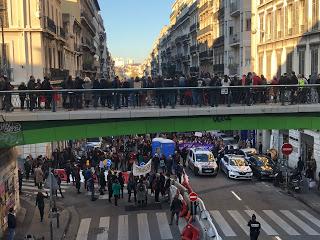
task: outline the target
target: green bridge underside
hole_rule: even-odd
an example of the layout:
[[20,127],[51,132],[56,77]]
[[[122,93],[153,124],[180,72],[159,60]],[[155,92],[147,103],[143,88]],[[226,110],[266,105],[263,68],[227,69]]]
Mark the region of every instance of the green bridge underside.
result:
[[31,122],[21,122],[22,131],[15,133],[0,133],[0,148],[10,147],[20,145],[66,140],[81,139],[90,137],[107,136],[116,136],[136,134],[156,133],[163,132],[177,132],[200,131],[219,129],[220,130],[242,130],[265,129],[309,129],[320,130],[320,114],[298,114],[292,115],[285,114],[281,115],[261,115],[239,116],[228,116],[219,118],[212,116],[178,117],[162,118],[126,119],[98,120],[53,121]]

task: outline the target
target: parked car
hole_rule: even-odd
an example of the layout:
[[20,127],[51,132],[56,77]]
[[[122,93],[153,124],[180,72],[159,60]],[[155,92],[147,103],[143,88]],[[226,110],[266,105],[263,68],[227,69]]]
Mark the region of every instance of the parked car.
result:
[[252,170],[254,175],[259,179],[261,180],[264,179],[270,179],[274,177],[274,171],[276,166],[275,165],[273,161],[268,157],[264,155],[253,155],[255,156],[251,156],[248,160],[248,162]]
[[246,148],[242,149],[239,149],[237,152],[237,154],[242,156],[247,160],[251,157],[257,154],[257,150],[254,148]]
[[218,172],[218,166],[213,154],[209,151],[201,148],[191,148],[188,153],[187,161],[188,163],[189,168],[193,171],[195,175],[209,175],[216,176]]
[[228,178],[237,179],[252,179],[253,173],[248,163],[243,156],[231,154],[226,154],[221,160],[220,165],[220,169],[226,174]]

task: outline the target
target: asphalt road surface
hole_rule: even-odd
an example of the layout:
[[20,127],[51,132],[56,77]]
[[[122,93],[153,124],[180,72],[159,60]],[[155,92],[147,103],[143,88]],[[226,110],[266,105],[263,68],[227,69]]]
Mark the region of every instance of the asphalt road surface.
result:
[[307,207],[302,203],[287,194],[279,188],[275,188],[271,182],[254,180],[234,180],[228,179],[224,173],[220,172],[216,178],[204,176],[194,176],[192,172],[188,170],[187,172],[190,178],[190,181],[194,191],[198,193],[205,203],[206,207],[210,212],[214,222],[222,238],[227,239],[245,240],[249,239],[249,230],[247,223],[254,212],[257,216],[257,220],[261,223],[262,229],[259,240],[316,240],[320,239],[320,216]]

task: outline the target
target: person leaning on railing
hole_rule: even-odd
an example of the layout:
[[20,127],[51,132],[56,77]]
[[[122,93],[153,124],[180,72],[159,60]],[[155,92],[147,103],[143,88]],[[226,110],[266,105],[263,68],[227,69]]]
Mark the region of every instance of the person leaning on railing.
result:
[[24,91],[28,90],[27,89],[27,87],[25,83],[23,82],[19,85],[18,90],[23,92],[20,93],[19,92],[20,105],[20,109],[23,110],[25,109],[25,103],[26,97],[27,97],[25,92]]

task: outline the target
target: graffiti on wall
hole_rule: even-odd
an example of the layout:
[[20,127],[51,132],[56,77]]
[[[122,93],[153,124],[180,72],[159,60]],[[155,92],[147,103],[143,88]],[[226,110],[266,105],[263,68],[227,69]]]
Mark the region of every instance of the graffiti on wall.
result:
[[23,142],[22,126],[20,123],[12,122],[1,122],[0,125],[0,148],[10,147],[16,145],[18,145]]

